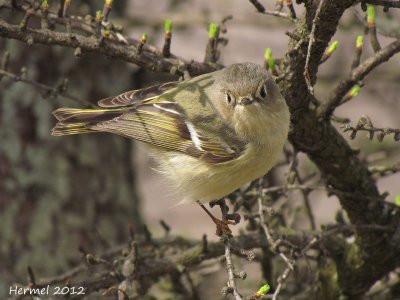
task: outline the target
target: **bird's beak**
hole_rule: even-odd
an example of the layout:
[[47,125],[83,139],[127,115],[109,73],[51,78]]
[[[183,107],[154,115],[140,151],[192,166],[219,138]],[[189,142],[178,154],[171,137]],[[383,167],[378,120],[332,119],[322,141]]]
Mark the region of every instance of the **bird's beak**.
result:
[[239,105],[243,105],[243,106],[251,104],[256,101],[254,100],[256,99],[250,98],[241,98],[238,102]]

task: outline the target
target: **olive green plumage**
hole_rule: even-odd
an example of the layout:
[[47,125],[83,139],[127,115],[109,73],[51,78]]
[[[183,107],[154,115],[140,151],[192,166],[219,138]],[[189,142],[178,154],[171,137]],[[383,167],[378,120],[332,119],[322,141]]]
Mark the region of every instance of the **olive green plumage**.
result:
[[184,82],[173,82],[124,93],[118,96],[98,101],[100,109],[82,109],[62,108],[55,111],[54,115],[59,121],[51,133],[56,136],[63,135],[98,132],[110,132],[150,144],[150,151],[159,163],[160,171],[166,174],[187,199],[207,201],[224,196],[247,182],[265,174],[277,161],[288,133],[289,123],[289,112],[287,106],[270,74],[260,66],[248,63],[233,65],[225,69],[200,76]]

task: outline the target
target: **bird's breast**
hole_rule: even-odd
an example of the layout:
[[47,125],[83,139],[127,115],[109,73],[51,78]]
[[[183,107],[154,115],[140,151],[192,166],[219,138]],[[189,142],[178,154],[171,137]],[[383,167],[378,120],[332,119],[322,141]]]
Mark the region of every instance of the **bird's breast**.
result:
[[231,193],[245,184],[264,175],[276,164],[283,146],[283,142],[279,145],[275,144],[273,148],[266,145],[262,145],[248,144],[242,155],[235,159],[224,163],[216,164],[211,164],[196,158],[180,153],[155,150],[154,156],[159,163],[159,169],[168,179],[173,185],[177,192],[181,195],[185,202],[190,202],[198,200],[205,202],[221,198]]

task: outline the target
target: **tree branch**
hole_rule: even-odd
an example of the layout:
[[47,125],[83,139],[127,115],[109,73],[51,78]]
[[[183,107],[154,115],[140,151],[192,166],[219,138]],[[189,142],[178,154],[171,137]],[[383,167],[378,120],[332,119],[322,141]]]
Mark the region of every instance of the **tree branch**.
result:
[[13,73],[0,69],[0,79],[3,77],[8,78],[13,81],[16,82],[23,82],[28,84],[48,94],[56,97],[60,95],[61,96],[65,98],[69,99],[73,101],[78,102],[86,106],[91,105],[91,103],[87,102],[76,97],[66,92],[64,87],[60,86],[52,87],[49,86],[31,79],[25,78],[23,76],[19,76]]
[[[282,69],[286,71],[288,75],[279,83],[280,89],[290,107],[292,127],[289,138],[296,150],[305,152],[321,171],[328,186],[346,193],[339,195],[341,205],[348,215],[352,224],[373,224],[398,227],[399,221],[395,213],[383,213],[391,209],[384,202],[377,200],[380,196],[374,180],[364,163],[360,161],[344,139],[328,121],[321,120],[314,110],[310,109],[308,105],[312,98],[309,92],[303,75],[309,35],[316,12],[315,1],[306,1],[306,20],[297,22],[294,34],[300,37],[299,41],[292,41],[282,63]],[[345,250],[336,260],[337,271],[339,277],[338,281],[343,294],[352,299],[360,298],[374,282],[389,272],[399,264],[397,252],[391,239],[395,238],[390,234],[367,233],[356,228],[357,236],[356,245]],[[322,56],[331,38],[336,30],[338,22],[344,11],[357,1],[323,1],[315,32],[315,42],[313,46],[308,70],[310,74],[311,82],[315,76]],[[360,72],[361,78],[382,61],[368,61],[365,69],[357,68],[354,72]],[[344,94],[353,85],[346,82],[345,88],[339,90]],[[392,46],[397,49],[388,52],[396,51],[399,46],[396,41]],[[365,196],[368,200],[360,201]],[[380,51],[389,51],[386,48]],[[353,195],[347,193],[352,191]]]
[[320,118],[326,119],[330,117],[336,107],[340,105],[343,98],[357,82],[363,79],[367,75],[375,68],[384,62],[389,60],[392,56],[400,51],[400,40],[396,40],[379,51],[369,58],[363,63],[352,71],[349,76],[349,77],[341,81],[334,89],[331,93],[330,98],[318,108],[318,113],[317,113]]
[[[360,298],[373,283],[398,265],[398,253],[395,248],[398,241],[393,232],[372,232],[363,230],[357,225],[366,224],[399,228],[398,214],[385,204],[367,167],[357,158],[356,154],[328,120],[321,120],[314,110],[310,109],[308,105],[313,98],[309,92],[303,75],[309,36],[314,19],[316,23],[315,28],[315,41],[312,46],[308,71],[312,82],[315,78],[321,58],[331,38],[335,32],[340,18],[346,9],[358,1],[352,0],[322,1],[318,19],[315,16],[317,7],[314,1],[305,1],[306,9],[306,17],[295,23],[296,29],[293,35],[299,37],[297,41],[291,40],[288,51],[282,63],[282,69],[286,75],[279,83],[281,91],[288,103],[292,116],[292,128],[289,138],[296,150],[305,152],[323,173],[327,185],[342,193],[338,195],[341,204],[355,228],[357,235],[357,243],[346,248],[335,257],[339,283],[342,293],[352,299]],[[187,70],[192,76],[216,70],[220,66],[186,61],[177,57],[163,58],[160,51],[145,47],[141,55],[136,52],[137,40],[132,45],[122,45],[114,41],[105,39],[100,44],[99,39],[72,34],[27,28],[22,32],[18,26],[9,24],[0,19],[0,36],[17,39],[30,44],[37,43],[75,48],[79,47],[84,51],[97,53],[131,62],[154,71],[165,72],[173,71],[182,74],[182,70]],[[197,265],[203,258],[213,257],[209,254],[222,255],[224,251],[224,245],[219,244],[208,244],[206,256],[192,255],[203,251],[194,247],[181,254],[176,262],[186,266]],[[151,270],[157,275],[176,270],[175,265],[172,271],[168,261],[161,260],[154,266],[149,264],[146,270]],[[385,60],[372,62],[366,60],[371,64],[362,72],[360,65],[354,72],[361,71],[361,79],[377,65]],[[347,91],[353,84],[347,83],[339,91]]]
[[194,76],[213,71],[221,67],[215,64],[214,65],[192,61],[190,62],[177,57],[164,58],[161,51],[152,49],[145,46],[142,53],[138,54],[135,46],[140,43],[134,40],[134,46],[121,44],[104,38],[102,42],[98,39],[92,36],[88,37],[76,34],[70,34],[61,32],[57,32],[49,30],[27,28],[22,31],[18,25],[12,25],[0,18],[0,36],[15,39],[30,44],[38,43],[48,45],[57,45],[72,48],[79,48],[83,51],[97,53],[105,55],[109,57],[121,59],[145,68],[152,71],[177,73],[183,75],[183,70],[187,70],[192,76]]

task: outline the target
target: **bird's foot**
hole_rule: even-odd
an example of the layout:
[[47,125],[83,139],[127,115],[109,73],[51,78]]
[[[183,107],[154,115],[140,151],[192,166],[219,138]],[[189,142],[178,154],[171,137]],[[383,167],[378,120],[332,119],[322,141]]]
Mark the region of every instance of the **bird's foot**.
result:
[[239,223],[241,218],[239,214],[236,213],[228,214],[229,208],[226,204],[225,199],[215,201],[211,201],[209,205],[212,209],[215,205],[219,205],[221,210],[222,215],[222,219],[221,220],[217,218],[213,215],[211,213],[200,201],[197,201],[198,203],[205,211],[216,225],[217,229],[216,230],[216,235],[221,236],[225,235],[230,238],[233,237],[231,229],[230,230],[229,225],[235,225]]

